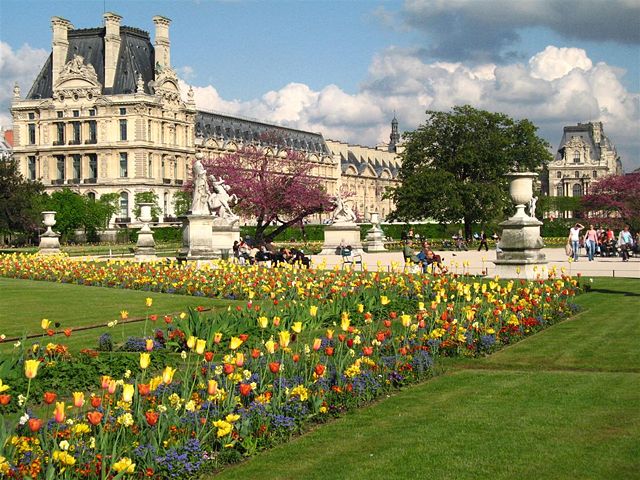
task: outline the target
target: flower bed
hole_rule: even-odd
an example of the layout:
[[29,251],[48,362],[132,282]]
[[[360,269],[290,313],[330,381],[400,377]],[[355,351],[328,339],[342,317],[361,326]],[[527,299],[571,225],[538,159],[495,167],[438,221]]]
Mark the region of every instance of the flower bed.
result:
[[[121,363],[93,380],[94,389],[77,383],[78,391],[65,397],[63,389],[49,389],[50,376],[78,362],[57,345],[24,348],[0,367],[0,413],[18,412],[0,433],[0,474],[15,478],[145,478],[192,478],[289,438],[309,425],[366,403],[394,389],[428,378],[438,355],[483,355],[541,329],[573,313],[570,301],[578,288],[576,280],[564,276],[544,281],[480,281],[451,275],[437,277],[359,272],[289,270],[251,270],[255,274],[234,276],[234,268],[201,271],[172,266],[108,265],[101,273],[100,266],[71,263],[55,271],[58,259],[50,260],[52,271],[41,270],[29,256],[3,262],[2,275],[12,272],[54,280],[54,271],[70,281],[90,272],[96,282],[117,278],[119,267],[126,285],[143,286],[135,278],[151,278],[143,284],[169,285],[162,270],[149,277],[151,268],[163,268],[177,282],[174,271],[183,276],[180,289],[201,288],[224,295],[232,294],[249,299],[244,305],[221,312],[192,311],[187,316],[156,320],[153,336],[130,342],[145,349]],[[219,289],[233,279],[232,290]],[[84,352],[88,365],[95,354]]]

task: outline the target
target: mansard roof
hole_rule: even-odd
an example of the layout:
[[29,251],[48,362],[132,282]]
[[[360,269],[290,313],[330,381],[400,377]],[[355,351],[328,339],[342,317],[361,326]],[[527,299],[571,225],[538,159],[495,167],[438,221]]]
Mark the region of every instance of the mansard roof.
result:
[[563,154],[566,144],[570,142],[573,137],[579,137],[584,143],[590,147],[592,158],[597,159],[601,158],[601,148],[616,150],[613,144],[601,128],[600,135],[601,139],[600,143],[595,143],[593,136],[593,125],[590,123],[583,124],[578,122],[578,125],[573,126],[565,126],[563,130],[563,135],[555,157],[556,160],[560,160],[563,158]]
[[[155,53],[148,32],[133,27],[121,26],[120,31],[120,47],[114,80],[113,88],[104,88],[102,93],[107,95],[135,93],[138,74],[142,75],[145,87],[145,93],[152,93],[149,84],[155,77]],[[106,28],[97,28],[68,30],[68,36],[69,45],[65,63],[73,59],[76,54],[82,56],[85,64],[93,66],[100,84],[104,86],[104,58],[105,54],[104,41]],[[26,99],[52,98],[53,91],[52,78],[52,54],[50,54],[27,96]]]
[[234,116],[199,110],[196,115],[196,136],[205,139],[211,138],[226,141],[252,142],[305,151],[322,155],[330,155],[331,153],[321,133],[314,133]]

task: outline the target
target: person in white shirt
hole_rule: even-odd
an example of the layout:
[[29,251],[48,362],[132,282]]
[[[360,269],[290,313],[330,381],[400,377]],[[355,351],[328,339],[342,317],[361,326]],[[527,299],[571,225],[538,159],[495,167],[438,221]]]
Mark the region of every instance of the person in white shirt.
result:
[[580,241],[580,231],[585,227],[579,223],[576,223],[574,227],[571,228],[569,234],[568,241],[571,245],[572,249],[573,260],[578,261]]

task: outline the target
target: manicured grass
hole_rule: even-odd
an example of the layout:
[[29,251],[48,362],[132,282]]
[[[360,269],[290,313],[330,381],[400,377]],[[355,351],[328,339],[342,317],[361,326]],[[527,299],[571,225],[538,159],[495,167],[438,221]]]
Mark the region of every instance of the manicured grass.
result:
[[309,478],[371,479],[375,478],[400,479],[412,478],[451,479],[501,478],[508,479],[597,479],[640,478],[640,363],[636,348],[640,341],[640,283],[636,280],[597,279],[593,285],[594,291],[578,298],[584,310],[581,314],[487,358],[447,363],[448,372],[428,382],[411,388],[367,408],[355,412],[221,473],[216,479],[257,478],[284,479]]
[[[102,329],[75,332],[63,342],[71,348],[95,347],[97,338],[102,332],[109,331],[113,336],[115,341],[119,341],[124,329],[124,335],[142,335],[144,322],[127,325],[118,325],[111,330],[106,327],[107,322],[120,318],[120,310],[127,310],[130,318],[143,317],[148,314],[157,314],[161,323],[164,315],[186,311],[190,307],[202,306],[207,308],[228,305],[230,301],[188,296],[109,288],[80,286],[76,285],[4,278],[0,278],[0,332],[9,337],[42,332],[40,325],[42,318],[61,323],[59,329],[101,324],[106,326]],[[147,308],[144,300],[148,297],[153,298],[153,305]],[[149,321],[148,330],[153,327]]]

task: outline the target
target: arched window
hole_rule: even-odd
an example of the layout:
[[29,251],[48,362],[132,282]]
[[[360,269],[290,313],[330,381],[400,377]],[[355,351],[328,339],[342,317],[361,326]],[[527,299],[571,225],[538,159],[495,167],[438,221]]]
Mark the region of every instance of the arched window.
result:
[[562,184],[558,184],[560,185],[557,185],[557,196],[560,197],[564,196],[564,188]]
[[96,199],[96,194],[93,192],[89,192],[87,195],[88,199],[92,201],[95,201]]
[[169,210],[168,212],[169,204],[169,193],[167,192],[165,192],[163,198],[163,206],[164,216],[169,216]]
[[129,207],[129,194],[126,192],[122,192],[120,195],[120,215],[123,219],[128,217]]
[[583,186],[579,184],[575,184],[573,187],[572,192],[573,196],[576,197],[582,196],[583,192],[582,187]]
[[575,163],[580,163],[580,157],[581,159],[580,153],[577,149],[575,152],[574,150],[573,161]]

